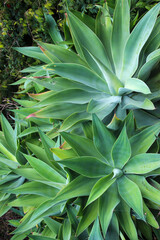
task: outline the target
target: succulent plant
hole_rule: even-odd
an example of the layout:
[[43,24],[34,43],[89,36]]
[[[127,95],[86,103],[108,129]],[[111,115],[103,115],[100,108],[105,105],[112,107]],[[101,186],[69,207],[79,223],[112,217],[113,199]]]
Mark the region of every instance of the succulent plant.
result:
[[[160,59],[159,40],[159,29],[160,19],[157,18],[160,8],[160,4],[155,5],[149,12],[147,12],[130,33],[130,10],[128,1],[118,0],[114,11],[113,20],[110,15],[107,4],[100,8],[96,20],[88,16],[81,17],[80,13],[67,11],[67,22],[76,52],[73,52],[73,46],[70,50],[59,35],[56,44],[50,44],[38,42],[40,49],[36,48],[18,48],[16,49],[29,56],[36,56],[48,64],[32,69],[35,73],[28,78],[30,82],[36,83],[48,89],[48,92],[29,95],[36,101],[32,108],[31,114],[27,117],[49,118],[65,120],[62,127],[63,131],[80,121],[91,119],[91,114],[96,113],[102,120],[107,116],[113,117],[115,113],[118,118],[122,120],[124,119],[128,110],[133,109],[138,109],[147,110],[154,122],[158,121],[153,111],[155,107],[153,103],[159,99],[159,93],[156,89],[152,94],[147,84],[152,85],[149,78],[151,71],[156,65]],[[140,126],[143,125],[143,121],[138,119],[145,117],[144,112],[140,110],[135,116],[141,116],[136,118]]]

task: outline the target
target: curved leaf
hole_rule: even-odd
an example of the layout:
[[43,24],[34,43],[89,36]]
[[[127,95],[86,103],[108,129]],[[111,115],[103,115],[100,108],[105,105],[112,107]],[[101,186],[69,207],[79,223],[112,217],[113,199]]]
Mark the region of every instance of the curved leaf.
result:
[[145,14],[145,16],[141,19],[133,30],[128,39],[125,49],[124,54],[124,58],[122,70],[121,75],[121,79],[131,77],[137,69],[139,56],[141,50],[144,45],[149,37],[155,24],[160,8],[160,3],[158,3],[158,4]]
[[123,167],[129,159],[131,155],[131,148],[129,140],[127,135],[126,128],[125,126],[124,126],[119,136],[115,142],[112,148],[112,152],[111,152],[114,163],[114,166],[117,168],[122,169]]
[[108,175],[104,177],[99,179],[93,187],[90,193],[86,206],[87,206],[98,198],[114,183],[117,180],[112,178],[113,176],[112,172],[111,174]]
[[135,156],[129,160],[129,161],[126,165],[123,170],[124,173],[129,174],[144,174],[152,171],[158,168],[160,168],[160,156],[159,154],[145,153],[147,154],[143,153],[145,154],[140,154]]
[[98,150],[103,156],[107,158],[107,159],[111,166],[112,164],[113,166],[113,162],[111,156],[111,150],[115,141],[115,137],[114,136],[107,128],[99,119],[94,113],[93,117],[93,139],[94,143]]
[[[53,182],[64,183],[66,182],[66,179],[63,177],[55,170],[47,164],[44,162],[38,159],[25,154],[26,155],[24,155],[32,167],[43,177]],[[44,170],[45,168],[45,172]]]
[[108,174],[112,172],[112,168],[111,167],[100,160],[94,157],[90,157],[84,156],[86,157],[80,157],[68,159],[62,160],[58,162],[61,163],[74,171],[84,176],[93,178],[97,178]]
[[102,229],[103,233],[104,237],[105,236],[109,225],[114,211],[116,207],[119,203],[120,201],[117,190],[117,186],[114,182],[109,188],[99,199],[99,216]]
[[127,203],[127,205],[131,207],[140,217],[141,218],[145,221],[144,215],[143,212],[143,202],[141,193],[139,187],[133,182],[125,176],[123,176],[117,180],[118,187],[118,191],[123,200]]

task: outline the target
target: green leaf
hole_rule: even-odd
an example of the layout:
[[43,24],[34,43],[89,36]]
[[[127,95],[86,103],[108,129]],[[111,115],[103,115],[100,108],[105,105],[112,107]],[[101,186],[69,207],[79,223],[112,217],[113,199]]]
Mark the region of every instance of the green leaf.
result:
[[49,198],[46,196],[33,195],[29,194],[30,195],[27,195],[19,197],[15,200],[10,203],[9,206],[14,207],[14,206],[17,207],[37,207],[47,200]]
[[32,181],[34,182],[29,182],[25,183],[17,188],[8,190],[7,192],[10,192],[16,194],[34,194],[42,196],[50,197],[54,197],[58,192],[58,189],[50,186],[46,186],[48,185],[42,183],[36,182]]
[[[133,182],[125,176],[123,176],[117,180],[118,187],[118,191],[123,200],[127,203],[127,205],[131,207],[143,220],[145,220],[143,212],[143,202],[141,193],[139,187]],[[134,198],[132,197],[133,195],[134,197]]]
[[12,49],[14,49],[19,52],[29,57],[36,58],[46,63],[50,63],[51,61],[43,54],[39,48],[40,47],[15,47]]
[[126,44],[125,50],[124,53],[124,58],[121,75],[121,79],[124,79],[132,76],[135,72],[137,68],[138,64],[139,56],[140,52],[150,35],[155,24],[160,8],[160,3],[159,3],[150,10],[145,15],[138,23],[135,27],[130,35]]
[[57,74],[62,77],[67,78],[71,80],[76,82],[81,83],[97,90],[104,92],[109,93],[109,90],[106,82],[95,73],[88,68],[83,66],[79,64],[70,63],[66,63],[60,64],[62,63],[59,63],[55,64],[51,64],[46,67],[46,69],[51,70],[53,70],[55,74]]
[[55,148],[51,148],[51,151],[57,156],[61,159],[63,160],[64,159],[70,158],[77,157],[77,154],[71,149],[65,149]]
[[98,198],[114,183],[117,180],[112,178],[113,176],[112,172],[111,174],[108,175],[99,179],[93,187],[90,193],[86,206],[87,206]]
[[68,159],[66,159],[59,161],[59,162],[76,172],[82,175],[87,177],[96,178],[107,175],[108,174],[112,172],[112,168],[108,165],[106,164],[102,161],[101,160],[94,157],[84,156],[86,157],[80,157]]
[[155,108],[153,103],[147,98],[145,98],[140,101],[135,100],[127,96],[124,96],[123,99],[122,103],[123,107],[123,109],[138,109],[136,108],[140,109],[139,108],[147,110],[154,110]]
[[65,219],[63,225],[63,240],[70,240],[71,236],[71,224],[69,220],[67,219]]
[[108,230],[105,238],[109,239],[110,240],[119,240],[119,236],[120,234],[119,229],[119,225],[118,220],[115,213],[114,212],[110,223],[109,228]]
[[[68,16],[69,24],[72,36],[74,41],[76,40],[75,46],[77,47],[78,44],[78,48],[77,50],[81,49],[81,53],[80,55],[83,59],[83,52],[82,47],[85,47],[92,55],[97,57],[104,65],[108,66],[109,69],[111,69],[111,65],[108,57],[104,47],[102,43],[93,31],[89,28],[73,14],[70,12],[68,12]],[[77,30],[78,28],[78,32]],[[96,49],[95,47],[96,45]]]
[[[55,170],[47,164],[36,158],[29,156],[25,154],[26,155],[24,155],[30,164],[41,176],[50,181],[60,183],[65,183],[66,181],[67,180],[63,177]],[[45,168],[45,172],[44,170]]]
[[113,19],[113,23],[112,42],[112,50],[115,67],[116,71],[116,75],[118,76],[120,75],[123,62],[124,52],[125,46],[130,33],[130,11],[128,1],[124,0],[119,0],[116,2],[116,6],[114,12]]
[[[60,33],[60,30],[59,30],[57,25],[54,19],[51,15],[47,14],[45,14],[45,18],[47,26],[48,31],[52,39],[55,44],[58,44],[63,41],[63,39]],[[65,44],[64,47],[67,47]]]
[[15,132],[8,121],[7,120],[4,116],[5,115],[1,114],[1,118],[2,128],[6,141],[9,147],[9,149],[11,149],[13,153],[15,153],[17,149],[17,141]]
[[71,182],[62,189],[55,198],[51,198],[53,199],[47,201],[38,207],[34,212],[32,216],[31,221],[35,221],[34,220],[39,218],[41,215],[45,215],[45,214],[50,208],[56,204],[67,200],[73,198],[80,196],[85,196],[89,195],[90,192],[97,179],[95,179],[87,178],[83,176],[79,176]]
[[97,219],[95,221],[93,226],[88,240],[98,240],[96,239],[100,240],[103,240],[103,237],[102,237],[100,228],[98,216]]
[[[86,104],[81,104],[63,103],[64,104],[60,103],[59,104],[55,104],[54,107],[52,105],[50,106],[45,107],[38,111],[30,114],[30,115],[26,117],[28,118],[32,117],[45,118],[62,119],[64,119],[68,117],[71,114],[75,112],[82,112],[87,109],[85,108],[87,107]],[[32,113],[33,111],[35,109],[32,109]]]
[[115,137],[114,136],[107,128],[99,119],[94,113],[92,117],[93,119],[93,139],[94,143],[98,150],[103,156],[107,158],[107,159],[111,166],[112,164],[113,166],[113,162],[111,156],[111,150],[115,141]]
[[17,162],[17,160],[15,156],[2,144],[0,142],[0,152],[4,154],[8,159],[13,161],[16,162]]
[[37,144],[33,144],[29,142],[26,142],[27,147],[31,150],[32,154],[33,152],[35,156],[39,159],[51,166],[53,165],[51,163],[48,159],[45,151],[42,147],[35,145]]
[[53,62],[58,63],[62,62],[63,63],[75,63],[83,65],[86,65],[84,61],[76,54],[70,50],[64,48],[64,47],[51,44],[49,44],[41,42],[38,41],[38,43],[42,48],[42,50],[45,55],[50,55],[47,57],[53,56],[54,58],[56,57],[58,61],[54,61],[54,59],[53,58]]
[[118,215],[119,222],[122,228],[129,238],[131,240],[138,240],[137,231],[135,226],[131,217],[130,211],[130,207],[123,201],[120,201],[122,202],[118,205],[116,213],[117,217]]
[[90,113],[96,113],[98,115],[99,112],[102,111],[104,112],[105,110],[105,116],[109,115],[115,108],[120,101],[121,101],[121,97],[119,96],[110,96],[102,98],[100,100],[96,100],[92,99],[89,103],[87,107],[87,111]]
[[112,74],[112,71],[108,68],[95,57],[92,54],[88,53],[90,56],[91,59],[92,57],[92,62],[94,63],[93,67],[92,67],[95,72],[99,72],[97,74],[103,79],[104,79],[108,86],[109,90],[112,95],[117,95],[119,90],[119,88],[123,87],[123,84],[121,82],[113,72]]
[[84,209],[83,214],[83,215],[77,229],[76,234],[78,236],[93,222],[96,218],[98,214],[98,201],[95,201],[95,202],[91,204],[91,205]]
[[156,188],[152,186],[146,181],[145,177],[136,175],[128,175],[128,179],[129,178],[137,184],[141,192],[143,197],[159,205],[160,205],[160,191]]
[[109,225],[113,214],[114,210],[119,203],[120,201],[117,190],[117,187],[115,183],[109,187],[109,188],[99,199],[99,216],[102,229],[103,235],[105,236]]
[[49,217],[45,217],[44,220],[44,221],[52,232],[54,234],[57,236],[61,225],[58,221],[56,221],[53,219]]
[[102,42],[104,46],[113,69],[114,69],[113,59],[112,54],[111,44],[112,30],[112,24],[111,17],[110,17],[108,8],[107,3],[104,3],[103,8],[99,6],[99,11],[96,18],[96,23],[95,30],[97,35]]
[[119,136],[115,142],[112,148],[112,157],[114,162],[114,166],[117,168],[122,169],[123,167],[129,159],[131,155],[131,148],[130,144],[126,131],[126,126],[124,126]]
[[54,91],[52,95],[47,98],[46,98],[42,101],[36,104],[36,107],[41,107],[51,105],[54,107],[55,104],[58,103],[62,103],[67,102],[65,103],[83,104],[88,103],[93,97],[96,99],[101,97],[102,95],[101,93],[97,92],[98,93],[92,92],[90,92],[79,89],[70,89],[62,91],[55,93]]
[[159,229],[159,225],[154,216],[145,203],[144,201],[143,203],[143,207],[146,218],[147,223],[148,223],[154,228]]
[[155,65],[159,62],[160,58],[160,50],[158,50],[160,49],[156,50],[149,55],[147,59],[147,62],[143,65],[139,71],[138,76],[141,79],[145,81],[149,76],[151,72],[151,71]]
[[62,136],[73,149],[74,150],[78,153],[79,156],[92,156],[98,158],[103,161],[106,162],[102,155],[101,155],[95,147],[92,141],[89,139],[76,135],[70,133],[66,133],[64,132],[60,134],[62,135]]
[[129,161],[126,165],[123,170],[124,173],[129,174],[145,174],[154,170],[158,168],[160,168],[160,155],[158,154],[146,153],[148,154],[143,153],[145,154],[140,154],[135,156],[129,160]]
[[131,90],[135,92],[139,92],[145,94],[149,94],[151,93],[149,88],[144,82],[137,78],[130,78],[126,80],[124,84],[124,87],[127,89]]
[[160,130],[160,123],[158,123],[154,125],[147,128],[143,130],[139,133],[130,138],[130,142],[132,151],[132,156],[134,156],[143,153],[147,152],[148,150],[154,142],[156,140],[156,136],[159,134]]
[[39,235],[30,235],[30,239],[35,240],[57,240],[53,238],[52,238]]

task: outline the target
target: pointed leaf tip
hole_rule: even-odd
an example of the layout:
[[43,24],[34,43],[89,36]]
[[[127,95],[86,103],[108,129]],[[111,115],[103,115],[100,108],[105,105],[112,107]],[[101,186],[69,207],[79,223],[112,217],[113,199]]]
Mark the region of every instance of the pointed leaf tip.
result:
[[29,115],[25,118],[28,119],[32,117],[36,117],[36,113],[35,115],[34,113]]

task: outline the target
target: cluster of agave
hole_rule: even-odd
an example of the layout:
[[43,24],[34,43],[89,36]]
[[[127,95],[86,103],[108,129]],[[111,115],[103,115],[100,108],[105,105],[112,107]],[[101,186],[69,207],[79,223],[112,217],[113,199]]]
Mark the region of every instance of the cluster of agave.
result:
[[160,188],[159,178],[160,172],[159,140],[158,135],[160,131],[159,112],[159,101],[160,95],[158,66],[160,58],[160,20],[158,16],[160,9],[160,3],[154,6],[138,23],[130,34],[130,1],[124,0],[118,0],[112,17],[106,3],[101,7],[95,20],[85,14],[82,18],[81,13],[67,11],[64,36],[71,41],[64,41],[57,28],[55,22],[50,16],[46,16],[50,33],[54,44],[38,42],[39,47],[16,48],[22,53],[42,60],[45,64],[40,66],[30,67],[22,71],[30,75],[18,81],[18,85],[24,83],[25,92],[30,92],[28,100],[16,100],[23,106],[15,111],[15,125],[14,130],[2,114],[1,118],[2,130],[0,134],[0,191],[0,214],[2,215],[11,208],[19,207],[22,217],[21,221],[13,220],[9,222],[16,227],[12,240],[23,240],[27,235],[30,240],[49,240],[53,239],[66,240],[123,240],[127,239],[134,240],[143,239],[152,240],[153,236],[160,240],[159,228]]

